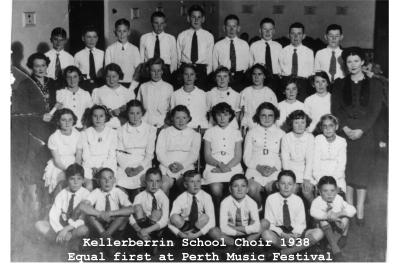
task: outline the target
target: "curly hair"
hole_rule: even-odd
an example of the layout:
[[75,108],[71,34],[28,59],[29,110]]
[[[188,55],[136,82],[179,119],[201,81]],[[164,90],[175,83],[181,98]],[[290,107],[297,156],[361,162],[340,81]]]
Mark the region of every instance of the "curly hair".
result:
[[312,120],[303,110],[296,110],[289,114],[289,115],[286,119],[285,123],[288,128],[289,131],[293,131],[293,121],[297,119],[305,119],[306,121],[306,127],[307,127],[311,124]]

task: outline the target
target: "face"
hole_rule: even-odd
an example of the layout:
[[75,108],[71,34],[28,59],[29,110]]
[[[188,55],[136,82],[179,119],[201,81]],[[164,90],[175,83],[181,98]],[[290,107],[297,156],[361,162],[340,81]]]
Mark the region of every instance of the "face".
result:
[[96,109],[93,111],[92,118],[92,122],[94,127],[101,127],[105,125],[106,119],[106,114],[104,110],[102,109]]
[[320,193],[323,200],[327,202],[333,202],[333,201],[337,194],[337,188],[335,185],[331,184],[324,184],[320,189]]
[[101,175],[100,176],[100,181],[99,179],[101,190],[105,192],[109,192],[113,187],[114,186],[115,180],[113,173],[109,171],[103,171]]
[[338,127],[333,121],[334,120],[329,119],[325,119],[322,123],[322,127],[323,135],[328,139],[332,139],[334,138],[336,134],[336,129],[337,131]]
[[239,200],[243,199],[246,195],[248,191],[248,186],[245,180],[243,179],[239,179],[235,181],[234,181],[230,187],[230,192],[232,196],[233,197],[237,200]]
[[304,40],[305,35],[302,28],[292,28],[291,30],[290,28],[289,36],[291,43],[294,46],[299,46],[302,42],[303,38]]
[[73,126],[74,120],[72,115],[68,113],[61,115],[60,119],[59,120],[59,124],[60,130],[64,131],[71,131]]
[[160,34],[160,33],[164,32],[166,25],[165,18],[161,17],[154,17],[152,23],[153,30],[156,34]]
[[296,84],[292,83],[291,83],[287,85],[285,91],[286,99],[291,100],[296,100],[297,95],[298,91]]
[[296,184],[292,178],[292,177],[283,175],[285,176],[283,176],[281,177],[278,183],[278,185],[279,191],[282,196],[286,198],[293,194],[295,187]]
[[41,78],[45,76],[46,76],[47,72],[47,65],[45,60],[41,59],[35,59],[33,62],[32,72],[34,76]]
[[224,25],[224,29],[226,34],[229,38],[233,38],[237,36],[240,30],[240,26],[238,25],[238,21],[234,19],[231,19],[225,22],[227,23]]
[[182,111],[177,111],[173,117],[173,125],[176,129],[181,130],[186,128],[189,121],[189,117],[186,112]]
[[256,67],[252,73],[252,80],[254,85],[259,86],[263,86],[264,84],[265,76],[262,70],[257,68]]
[[305,132],[306,128],[306,119],[304,118],[300,118],[302,119],[297,119],[293,120],[293,132],[296,134],[303,134]]
[[224,128],[229,125],[231,116],[232,115],[228,112],[221,112],[216,114],[216,121],[219,126],[223,128]]
[[161,81],[163,73],[162,66],[161,64],[152,64],[150,68],[150,72],[151,80],[155,82]]
[[53,47],[55,50],[59,51],[63,49],[64,49],[64,44],[65,46],[66,39],[60,35],[56,35],[58,36],[53,36],[51,40]]
[[314,79],[314,86],[318,94],[323,94],[327,92],[328,82],[325,78],[318,76],[317,75]]
[[120,78],[118,73],[116,71],[112,71],[108,70],[106,76],[106,80],[107,86],[111,87],[112,88],[119,86],[119,82]]
[[193,11],[188,18],[188,21],[193,29],[197,30],[201,28],[203,23],[204,23],[205,19],[205,18],[200,11]]
[[347,67],[351,75],[359,74],[362,70],[362,67],[364,63],[364,61],[357,55],[351,55],[347,57],[346,62]]
[[162,183],[161,176],[158,174],[151,174],[148,176],[146,176],[146,190],[151,193],[154,193],[158,191],[156,190],[159,190]]
[[200,191],[201,187],[201,178],[199,174],[198,174],[193,177],[186,177],[184,181],[184,185],[188,193],[195,195],[196,194]]
[[268,128],[274,124],[275,122],[275,116],[273,110],[267,109],[262,109],[259,116],[260,121],[260,125],[266,128]]
[[185,86],[186,85],[193,85],[196,79],[196,75],[195,71],[191,68],[185,68],[183,74],[183,78]]
[[72,72],[70,72],[66,73],[66,81],[69,88],[74,88],[78,87],[80,78],[78,73],[74,71]]
[[68,178],[68,186],[71,191],[73,193],[77,191],[82,187],[84,180],[83,176],[77,174]]
[[125,25],[119,25],[115,30],[115,34],[118,40],[119,41],[123,43],[127,42],[130,31],[130,29]]
[[229,73],[227,72],[220,72],[216,75],[216,79],[217,85],[219,88],[224,88],[228,87],[229,81]]
[[260,29],[260,33],[262,38],[267,41],[272,40],[273,37],[275,33],[275,28],[273,24],[269,23],[264,23]]
[[328,43],[328,46],[332,48],[336,48],[339,47],[340,43],[340,42],[343,38],[343,36],[340,31],[341,30],[330,30],[325,36],[326,39]]
[[128,118],[130,123],[134,125],[137,125],[141,123],[143,114],[141,107],[137,106],[134,106],[130,108],[128,112]]
[[95,48],[98,40],[98,36],[96,32],[94,31],[88,31],[90,32],[86,32],[82,39],[86,46],[87,47],[90,49]]

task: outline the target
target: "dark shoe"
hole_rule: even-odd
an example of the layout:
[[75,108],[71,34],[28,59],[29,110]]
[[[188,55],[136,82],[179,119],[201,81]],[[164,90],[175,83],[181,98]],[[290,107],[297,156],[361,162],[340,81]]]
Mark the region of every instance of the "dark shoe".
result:
[[343,236],[338,240],[337,245],[338,245],[340,249],[344,248],[347,242],[347,236]]
[[356,220],[356,222],[357,226],[364,227],[365,225],[365,220],[366,219],[362,218],[361,219],[357,217]]

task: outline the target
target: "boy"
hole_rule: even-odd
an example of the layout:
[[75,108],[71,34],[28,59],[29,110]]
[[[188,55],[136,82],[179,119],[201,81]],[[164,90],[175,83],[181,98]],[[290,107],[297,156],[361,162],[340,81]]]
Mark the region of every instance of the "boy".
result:
[[71,242],[71,246],[78,244],[75,240],[79,241],[80,238],[87,236],[89,232],[82,219],[79,219],[80,213],[79,209],[77,207],[81,201],[86,199],[90,193],[86,188],[82,187],[84,180],[84,168],[78,164],[72,164],[67,168],[65,172],[68,185],[67,187],[58,193],[52,206],[49,213],[49,221],[45,220],[36,222],[35,226],[37,230],[47,238],[47,239],[61,243]]
[[245,76],[245,71],[249,68],[250,62],[250,57],[249,46],[247,42],[237,37],[237,36],[240,31],[239,18],[235,15],[230,14],[226,17],[224,21],[224,30],[226,37],[215,44],[213,52],[213,68],[214,72],[219,66],[224,66],[230,69],[231,75],[231,86],[235,91],[240,92],[243,88],[247,86]]
[[279,62],[279,57],[282,50],[282,46],[277,42],[272,40],[274,36],[275,32],[275,23],[273,19],[267,17],[261,20],[260,25],[259,31],[262,39],[251,44],[250,49],[250,56],[251,66],[258,63],[265,66],[268,75],[266,78],[267,83],[266,85],[271,88],[274,92],[279,97],[279,101],[281,101],[284,94],[279,91],[279,85],[281,70]]
[[83,213],[87,215],[88,222],[91,227],[98,236],[105,238],[117,237],[116,232],[121,232],[127,224],[128,218],[124,216],[119,216],[115,217],[110,214],[111,211],[117,210],[121,207],[127,207],[131,205],[127,195],[123,191],[116,187],[114,187],[115,181],[114,172],[109,168],[102,168],[98,173],[100,187],[91,192],[87,199],[80,204],[80,208]]
[[105,65],[112,63],[118,64],[121,68],[124,75],[123,81],[119,82],[127,88],[129,88],[132,81],[135,69],[140,63],[140,54],[138,49],[135,45],[131,44],[128,40],[130,33],[130,22],[123,18],[115,21],[115,28],[114,32],[117,38],[117,41],[109,46],[106,50],[105,55]]
[[268,228],[268,223],[264,220],[260,221],[257,203],[247,195],[248,191],[248,179],[242,174],[236,174],[230,179],[229,187],[230,195],[221,202],[220,209],[220,229],[227,245],[230,246],[235,246],[235,237],[245,237],[250,241],[259,239],[262,232]]
[[176,41],[175,37],[169,34],[164,32],[166,25],[166,17],[164,13],[159,11],[155,11],[151,16],[151,20],[153,32],[147,33],[141,36],[140,41],[140,49],[141,61],[144,62],[148,61],[151,58],[155,57],[163,59],[165,63],[164,74],[164,80],[169,82],[171,78],[171,74],[177,69],[177,58]]
[[[271,242],[273,246],[281,249],[281,254],[290,254],[298,252],[312,246],[323,238],[323,232],[320,228],[306,230],[306,221],[304,204],[301,198],[294,193],[296,184],[296,177],[292,170],[282,170],[278,176],[278,181],[277,185],[279,192],[272,194],[267,198],[265,206],[265,218],[270,224],[269,230],[263,231],[262,238]],[[303,240],[305,239],[309,240],[309,244],[304,243],[299,246],[287,247],[287,240],[302,238],[302,242],[307,242]],[[282,239],[284,239],[286,246],[282,244]]]
[[50,40],[52,44],[53,48],[44,54],[50,59],[50,64],[48,65],[47,72],[47,76],[56,80],[57,80],[60,86],[63,84],[62,79],[62,72],[67,66],[74,65],[74,60],[72,56],[68,52],[64,51],[64,47],[67,39],[67,34],[65,30],[61,27],[57,27],[52,30]]
[[207,83],[207,75],[212,72],[212,51],[214,44],[214,38],[212,34],[202,28],[202,25],[205,21],[205,13],[202,7],[198,5],[194,5],[189,8],[188,13],[187,20],[190,24],[190,28],[180,33],[177,39],[178,67],[182,64],[193,64],[195,67],[197,79],[195,85],[203,89],[206,89]]
[[315,72],[321,71],[325,71],[329,75],[331,82],[338,78],[344,78],[343,67],[343,61],[341,57],[342,51],[340,47],[340,43],[343,39],[343,35],[342,26],[335,24],[330,24],[326,29],[325,35],[325,39],[328,43],[327,47],[317,52],[315,58]]
[[307,78],[313,74],[314,68],[314,55],[312,50],[302,45],[302,41],[305,37],[305,28],[303,24],[297,22],[290,25],[289,30],[289,36],[291,44],[284,47],[281,53],[279,60],[281,66],[283,78],[282,79],[283,84],[286,84],[287,80],[292,77],[296,78],[298,86],[298,101],[304,102],[305,98],[311,94],[311,87],[307,79]]
[[92,26],[86,26],[82,33],[82,40],[85,44],[85,48],[78,52],[74,55],[75,64],[86,78],[86,79],[81,85],[87,92],[91,93],[93,89],[102,85],[100,82],[101,75],[101,71],[103,67],[104,59],[104,51],[96,48],[96,45],[98,41],[98,32],[96,28]]

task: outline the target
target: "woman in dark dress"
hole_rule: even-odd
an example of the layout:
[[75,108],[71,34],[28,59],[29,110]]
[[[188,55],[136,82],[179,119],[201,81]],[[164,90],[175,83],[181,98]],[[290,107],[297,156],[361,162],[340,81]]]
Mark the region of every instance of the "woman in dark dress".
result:
[[363,73],[362,68],[364,63],[365,55],[361,48],[353,47],[343,51],[342,56],[343,60],[346,64],[349,73],[345,78],[337,80],[333,85],[331,106],[332,114],[339,118],[340,123],[339,134],[346,138],[348,145],[347,154],[346,177],[347,186],[346,199],[350,204],[354,204],[353,200],[354,190],[356,190],[357,200],[356,204],[357,212],[356,224],[364,226],[364,206],[368,184],[373,176],[375,160],[376,142],[373,128],[381,109],[383,92],[382,83],[374,77],[370,78]]

